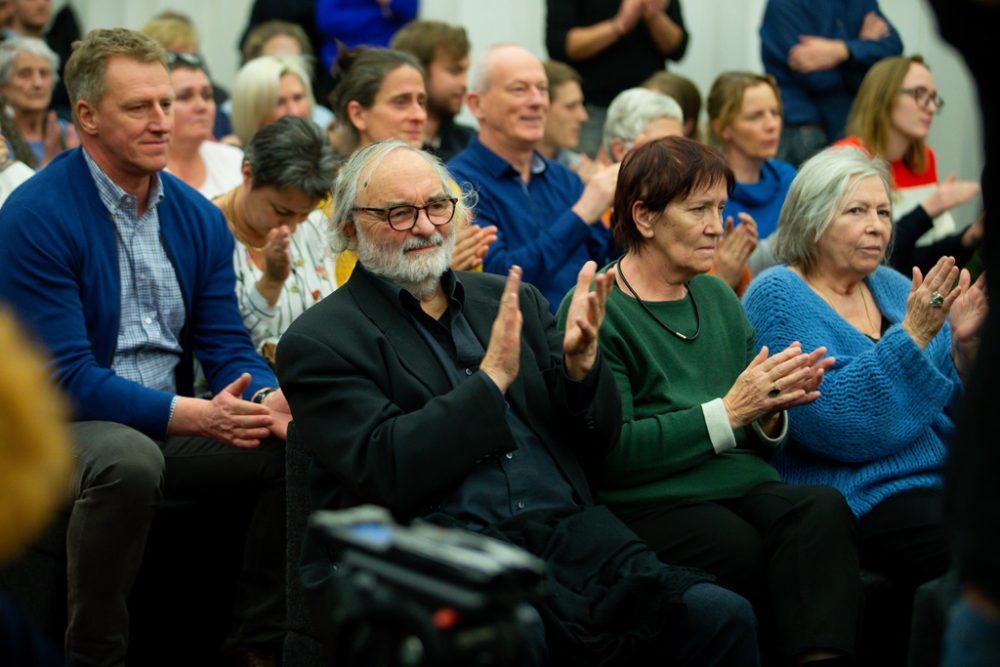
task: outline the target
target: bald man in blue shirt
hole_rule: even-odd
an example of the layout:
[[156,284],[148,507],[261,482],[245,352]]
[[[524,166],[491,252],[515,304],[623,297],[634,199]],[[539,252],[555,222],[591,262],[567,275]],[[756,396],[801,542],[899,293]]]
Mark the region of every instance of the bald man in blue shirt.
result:
[[479,194],[474,216],[477,224],[498,226],[498,238],[484,258],[484,271],[505,275],[514,264],[523,267],[524,280],[536,286],[548,301],[553,312],[574,282],[581,266],[590,259],[602,265],[618,256],[610,229],[601,222],[601,216],[612,204],[618,166],[608,167],[594,175],[586,185],[569,169],[540,155],[535,149],[544,136],[545,119],[549,104],[547,81],[542,63],[528,51],[512,44],[492,47],[473,66],[467,104],[481,127],[466,149],[448,163],[449,171],[463,188],[470,186]]

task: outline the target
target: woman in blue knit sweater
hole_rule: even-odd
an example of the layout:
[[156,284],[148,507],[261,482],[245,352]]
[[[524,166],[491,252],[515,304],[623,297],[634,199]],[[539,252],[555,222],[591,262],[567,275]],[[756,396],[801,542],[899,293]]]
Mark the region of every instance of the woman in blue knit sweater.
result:
[[883,574],[904,591],[943,573],[948,567],[948,547],[941,523],[940,476],[953,426],[953,412],[962,394],[962,379],[970,364],[987,307],[982,281],[971,286],[967,270],[960,273],[952,257],[944,257],[924,276],[914,267],[911,281],[883,264],[892,231],[888,165],[854,148],[828,148],[804,164],[788,192],[773,246],[782,264],[763,273],[752,283],[743,301],[761,344],[776,349],[798,340],[805,349],[823,345],[838,360],[826,374],[820,399],[790,411],[790,443],[774,463],[786,481],[798,484],[830,484],[841,490],[859,521],[859,545],[862,566]]

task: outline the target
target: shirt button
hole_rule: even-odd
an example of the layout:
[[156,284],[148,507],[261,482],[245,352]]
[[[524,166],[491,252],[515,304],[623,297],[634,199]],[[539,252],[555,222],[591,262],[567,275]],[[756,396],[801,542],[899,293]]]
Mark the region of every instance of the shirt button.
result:
[[517,508],[520,509],[524,509],[525,507],[525,502],[523,501],[518,501],[516,504]]
[[143,319],[145,324],[150,324],[152,323],[152,319],[150,317],[147,317]]
[[465,372],[467,376],[471,376],[473,374],[474,370],[471,368],[467,368],[466,367]]
[[140,280],[145,280],[146,278],[146,274],[144,273],[140,273],[139,276],[138,276]]
[[509,460],[513,459],[514,455],[513,452],[507,452],[505,455],[505,457]]

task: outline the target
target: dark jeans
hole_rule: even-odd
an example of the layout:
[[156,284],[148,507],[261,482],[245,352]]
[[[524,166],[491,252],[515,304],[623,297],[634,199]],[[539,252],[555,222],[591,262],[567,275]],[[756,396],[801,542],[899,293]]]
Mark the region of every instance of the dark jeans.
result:
[[668,563],[696,567],[715,575],[721,585],[747,598],[756,609],[765,649],[776,643],[781,657],[787,659],[814,648],[834,649],[854,655],[862,600],[854,518],[840,493],[829,487],[766,483],[754,488],[743,497],[719,501],[690,503],[664,508],[657,507],[621,512],[622,519]]
[[67,535],[68,597],[67,659],[76,663],[92,665],[122,665],[128,649],[128,614],[126,600],[141,562],[151,519],[163,496],[200,502],[253,504],[254,510],[246,538],[231,644],[238,645],[279,644],[284,634],[284,555],[285,543],[284,444],[272,439],[253,449],[236,449],[204,437],[171,437],[160,444],[128,426],[110,422],[77,422],[71,425],[76,463],[74,498]]

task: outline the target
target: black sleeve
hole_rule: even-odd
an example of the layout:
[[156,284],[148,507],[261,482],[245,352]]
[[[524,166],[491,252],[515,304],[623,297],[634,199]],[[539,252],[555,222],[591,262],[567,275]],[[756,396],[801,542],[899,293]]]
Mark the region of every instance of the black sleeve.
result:
[[933,226],[933,220],[922,206],[918,206],[900,218],[894,225],[892,246],[889,261],[890,266],[907,276],[911,276],[912,268],[915,264],[915,252],[917,239]]
[[564,62],[568,62],[566,51],[566,43],[568,32],[576,26],[576,12],[574,8],[575,0],[546,0],[546,45],[550,59]]
[[918,266],[925,275],[941,257],[950,256],[955,258],[957,266],[962,267],[970,260],[975,249],[966,247],[962,242],[964,231],[944,238],[928,246],[914,248],[913,255],[914,265]]
[[678,61],[684,57],[689,43],[689,34],[686,28],[683,17],[680,0],[671,0],[666,11],[668,17],[681,28],[683,35],[682,41],[672,52],[666,55],[669,60]]

